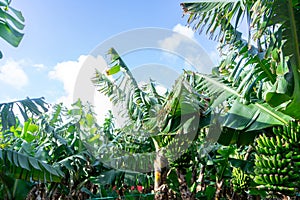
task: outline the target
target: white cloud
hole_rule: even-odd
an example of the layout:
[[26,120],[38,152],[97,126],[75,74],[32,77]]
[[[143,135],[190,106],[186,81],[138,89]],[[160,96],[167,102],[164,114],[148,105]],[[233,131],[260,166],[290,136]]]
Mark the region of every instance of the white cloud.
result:
[[0,67],[0,81],[9,85],[17,89],[20,89],[26,86],[29,82],[29,80],[27,75],[23,69],[22,66],[23,61],[18,61],[8,60],[4,65]]
[[69,105],[72,104],[73,92],[76,79],[77,76],[80,68],[82,64],[82,60],[87,56],[82,56],[77,60],[79,61],[68,61],[59,63],[55,66],[53,71],[50,71],[48,75],[51,79],[55,79],[61,81],[63,84],[64,90],[66,94],[66,95],[57,100]]
[[39,71],[44,69],[47,67],[43,64],[34,64],[33,67],[34,67]]
[[[168,37],[160,41],[159,40],[159,45],[163,50],[169,53],[163,53],[163,57],[169,61],[175,61],[179,58],[184,59],[187,63],[191,63],[192,67],[196,70],[202,73],[210,73],[213,66],[213,63],[209,55],[205,50],[195,39],[193,30],[178,23],[173,29],[175,33]],[[169,54],[173,52],[175,54]]]
[[[166,49],[170,51],[175,51],[182,43],[186,42],[190,39],[194,39],[194,33],[191,29],[180,24],[177,24],[173,29],[173,31],[177,33],[175,33],[161,41],[159,41],[159,44],[161,48]],[[178,33],[180,34],[175,34]]]
[[182,24],[177,24],[173,29],[173,31],[184,35],[192,39],[194,39],[194,31],[190,28],[186,26],[180,25]]
[[108,98],[98,92],[95,93],[95,88],[90,79],[95,76],[95,69],[102,71],[106,68],[106,64],[103,58],[99,56],[96,58],[92,56],[88,55],[81,55],[77,61],[67,61],[59,63],[54,67],[54,70],[50,71],[48,75],[50,79],[54,79],[59,81],[63,83],[65,93],[66,94],[58,98],[57,102],[61,102],[65,105],[69,107],[75,101],[79,98],[84,102],[89,102],[94,105],[96,114],[99,122],[103,122],[107,111],[111,109],[111,104]]

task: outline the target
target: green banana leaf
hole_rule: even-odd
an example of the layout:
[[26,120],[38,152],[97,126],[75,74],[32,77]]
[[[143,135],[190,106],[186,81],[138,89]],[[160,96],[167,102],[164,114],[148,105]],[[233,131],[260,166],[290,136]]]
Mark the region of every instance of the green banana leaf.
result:
[[48,111],[47,105],[43,97],[39,98],[32,98],[34,99],[27,98],[23,100],[20,100],[12,102],[4,103],[0,103],[0,118],[1,116],[0,124],[2,127],[2,131],[8,130],[11,127],[16,125],[16,116],[14,108],[16,108],[20,112],[22,117],[24,121],[28,121],[32,114],[33,115],[39,115],[43,113],[41,112],[45,112]]
[[280,125],[287,124],[293,118],[278,111],[274,109],[266,103],[256,103],[247,105],[243,104],[236,100],[226,116],[226,119],[223,126],[238,130],[252,131],[264,129],[274,125]]
[[51,182],[60,182],[64,174],[58,167],[55,167],[33,157],[28,156],[9,149],[0,149],[0,167],[1,165],[0,172],[5,174],[8,171],[12,173],[15,178],[24,180],[28,181]]
[[[5,1],[1,0],[0,3],[0,37],[2,38],[11,45],[15,47],[17,47],[20,43],[22,39],[24,34],[21,32],[24,28],[24,18],[21,12],[15,9],[10,6],[11,1]],[[0,59],[2,58],[2,54],[0,51]]]

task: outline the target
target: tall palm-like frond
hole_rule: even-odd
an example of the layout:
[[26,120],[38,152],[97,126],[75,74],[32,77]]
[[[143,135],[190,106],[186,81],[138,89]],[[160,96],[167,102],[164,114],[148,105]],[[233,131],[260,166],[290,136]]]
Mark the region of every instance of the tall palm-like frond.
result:
[[[255,46],[251,38],[243,39],[243,33],[237,30],[239,24],[243,21],[243,17],[246,16],[250,21],[251,7],[244,1],[237,1],[235,2],[209,3],[200,3],[182,4],[186,13],[190,14],[188,21],[189,24],[196,24],[194,27],[195,30],[199,29],[207,28],[207,33],[214,34],[217,32],[218,37],[216,38],[221,42],[220,50],[226,58],[221,63],[219,67],[219,71],[224,78],[234,86],[238,86],[235,90],[242,95],[245,100],[249,102],[254,98],[262,98],[262,94],[261,90],[267,85],[276,81],[276,74],[267,65],[266,61],[262,61],[264,54],[261,45]],[[251,21],[247,22],[249,29],[246,33],[250,36],[251,31],[250,27]],[[207,22],[208,26],[205,26]]]
[[202,95],[197,93],[185,79],[184,75],[177,80],[171,91],[166,97],[163,97],[157,93],[154,83],[150,82],[148,86],[141,89],[129,70],[121,58],[113,48],[109,51],[112,61],[112,67],[106,71],[108,75],[113,75],[119,72],[122,72],[120,77],[114,81],[112,81],[104,74],[97,72],[96,76],[93,81],[98,86],[100,91],[108,95],[112,100],[116,104],[125,102],[125,108],[128,112],[130,118],[133,124],[137,125],[138,128],[147,130],[148,133],[153,131],[153,135],[163,132],[168,133],[176,131],[180,125],[180,121],[184,119],[184,116],[190,116],[196,114],[200,117],[207,114],[208,106],[207,100]]
[[0,123],[2,127],[2,131],[4,131],[8,129],[12,126],[16,125],[16,111],[19,111],[24,121],[26,121],[31,117],[34,115],[39,115],[43,112],[45,112],[48,110],[46,102],[45,102],[43,97],[41,98],[36,98],[30,99],[32,98],[27,98],[23,100],[13,101],[15,102],[0,103],[0,113],[1,117],[0,119]]
[[[245,102],[251,103],[264,100],[271,106],[278,110],[295,118],[299,119],[300,117],[298,109],[300,104],[299,83],[299,30],[299,1],[285,0],[286,1],[274,0],[265,0],[251,1],[243,0],[243,1],[215,3],[182,3],[185,14],[189,15],[188,23],[193,25],[193,29],[201,31],[206,28],[206,32],[212,35],[216,34],[221,44],[220,48],[223,53],[225,58],[218,67],[220,75],[220,78],[228,82],[228,86],[235,90]],[[247,39],[242,38],[242,33],[237,30],[239,24],[243,21],[245,16],[248,29],[243,34],[248,34]]]
[[200,34],[206,28],[206,34],[210,34],[211,38],[220,39],[226,36],[228,29],[231,29],[231,22],[236,15],[234,26],[234,28],[237,28],[248,9],[245,0],[240,1],[229,2],[225,1],[215,2],[188,3],[182,3],[181,6],[183,7],[184,13],[189,15],[188,24],[191,25],[194,30],[199,30]]
[[227,106],[229,110],[225,117],[226,120],[223,125],[227,127],[232,128],[238,130],[243,130],[250,131],[262,129],[273,125],[280,124],[285,124],[289,122],[292,118],[282,113],[277,111],[273,108],[267,104],[262,102],[254,102],[248,105],[242,104],[242,95],[236,92],[236,88],[232,87],[228,82],[219,77],[212,75],[208,75],[192,72],[186,72],[189,76],[190,82],[198,93],[204,94],[210,98],[211,102],[210,107],[215,108],[227,100]]
[[[126,65],[115,49],[111,48],[108,53],[111,57],[110,69],[107,70],[107,75],[122,74],[114,80],[110,80],[106,75],[100,72],[96,72],[96,76],[93,80],[94,84],[99,87],[99,91],[107,95],[112,101],[115,105],[121,108],[126,112],[121,114],[123,114],[131,120],[136,121],[141,125],[145,121],[149,120],[149,112],[151,107],[158,103],[158,101],[162,101],[163,97],[158,94],[155,89],[153,81],[146,89],[142,90]],[[140,126],[136,127],[140,129]]]

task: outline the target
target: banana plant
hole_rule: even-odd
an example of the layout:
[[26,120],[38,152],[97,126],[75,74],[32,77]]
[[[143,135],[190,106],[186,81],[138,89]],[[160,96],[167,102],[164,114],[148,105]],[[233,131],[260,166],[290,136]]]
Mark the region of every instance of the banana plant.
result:
[[[24,34],[21,32],[24,28],[24,18],[21,12],[17,10],[10,6],[11,2],[11,0],[1,0],[0,3],[0,37],[13,46],[16,47],[18,46],[22,39]],[[0,60],[3,56],[3,55],[1,51],[0,52]]]
[[[127,123],[123,126],[123,130],[119,131],[118,135],[121,140],[115,140],[118,144],[122,143],[123,139],[130,137],[134,142],[137,138],[140,141],[144,141],[144,145],[150,142],[150,152],[155,150],[159,151],[157,143],[153,144],[153,140],[146,135],[142,134],[142,125],[150,119],[150,109],[152,108],[164,100],[165,97],[159,95],[156,91],[154,84],[149,88],[151,92],[147,93],[141,89],[131,73],[129,69],[124,62],[115,49],[111,48],[108,53],[111,57],[111,67],[107,70],[107,75],[101,73],[102,72],[97,72],[95,77],[93,81],[95,85],[99,87],[99,91],[107,95],[115,105],[123,105],[127,110],[123,113],[121,113],[127,117]],[[156,171],[155,188],[157,189],[160,184],[160,177],[161,169],[157,169]],[[109,75],[113,75],[120,74],[121,69],[124,73],[113,82],[106,76]],[[126,139],[124,149],[134,149],[138,152],[134,147],[134,143],[130,145],[126,145]],[[130,129],[134,130],[129,132]],[[127,87],[121,87],[125,85]],[[140,153],[144,153],[141,150]],[[135,165],[137,163],[132,163]],[[132,133],[135,132],[135,135]],[[130,146],[129,148],[126,146]]]
[[[33,148],[31,143],[35,140],[39,140],[40,138],[38,132],[40,127],[33,123],[33,118],[40,116],[43,112],[48,110],[48,105],[44,102],[43,98],[31,99],[27,98],[27,99],[0,104],[0,151],[0,162],[1,168],[0,173],[3,193],[9,199],[20,198],[25,195],[17,192],[16,191],[16,187],[24,188],[24,192],[26,188],[30,190],[32,186],[33,182],[39,183],[50,182],[60,182],[64,174],[58,165],[52,165],[36,157],[31,152]],[[17,115],[16,112],[20,112]]]
[[87,105],[83,105],[79,99],[75,104],[74,102],[72,109],[67,109],[61,104],[53,105],[52,112],[43,115],[35,122],[40,125],[40,133],[41,137],[35,146],[34,151],[36,157],[46,161],[47,163],[59,166],[64,175],[60,182],[49,182],[46,186],[46,197],[53,198],[56,194],[62,197],[72,197],[80,195],[84,198],[89,198],[93,194],[92,192],[96,187],[89,178],[94,174],[98,174],[95,171],[95,152],[96,144],[99,138],[99,132],[100,128],[97,123],[91,107]]
[[[185,80],[185,75],[178,78],[174,85],[172,90],[165,96],[158,94],[155,87],[155,83],[151,82],[147,87],[142,87],[136,82],[129,69],[114,48],[108,50],[111,57],[111,66],[105,74],[98,72],[93,80],[95,85],[99,87],[99,91],[109,96],[114,104],[122,104],[126,110],[123,114],[127,116],[128,121],[119,131],[128,138],[133,138],[137,141],[142,141],[143,151],[135,151],[139,153],[155,152],[155,156],[148,158],[153,160],[153,169],[155,173],[155,180],[154,189],[161,197],[155,197],[158,199],[166,195],[165,188],[168,187],[166,181],[168,161],[176,159],[176,157],[187,151],[188,147],[197,136],[200,128],[206,125],[209,121],[207,119],[210,114],[208,107],[208,100],[202,95],[196,92]],[[118,75],[122,74],[112,82],[106,75]]]
[[[299,100],[300,96],[299,91],[299,59],[300,59],[299,48],[299,1],[266,1],[262,0],[254,2],[245,0],[232,2],[214,2],[182,3],[183,10],[186,15],[189,15],[188,24],[196,30],[201,31],[206,30],[206,34],[219,41],[219,49],[224,58],[216,69],[215,67],[212,75],[194,73],[198,82],[197,90],[204,91],[211,99],[211,106],[216,107],[225,102],[227,111],[223,126],[237,130],[250,131],[262,129],[272,126],[288,124],[289,120],[300,118],[298,110],[300,104]],[[241,23],[247,23],[248,30],[241,32],[237,30]]]
[[[262,130],[266,131],[268,127],[279,125],[286,127],[285,132],[297,132],[292,128],[288,126],[291,120],[300,120],[299,111],[300,99],[299,88],[299,76],[300,56],[299,51],[300,5],[299,1],[286,0],[282,1],[278,0],[271,1],[265,0],[252,1],[243,0],[231,2],[210,2],[182,3],[184,14],[189,15],[188,24],[201,33],[204,29],[211,37],[219,42],[219,49],[223,59],[213,71],[212,75],[192,73],[197,81],[196,90],[204,92],[211,100],[211,107],[224,109],[222,123],[223,129],[233,129],[250,136],[252,131]],[[260,169],[261,160],[265,161],[267,171],[272,170],[272,162],[281,159],[262,151],[268,148],[267,143],[259,145],[255,163],[257,167],[255,172],[256,176],[254,181],[259,184],[260,191],[271,193],[275,191],[278,194],[291,195],[295,189],[294,179],[283,178],[285,171],[281,171],[262,173]],[[273,141],[278,150],[278,145],[285,139],[279,130],[278,141],[274,141],[275,136],[271,134],[259,136],[269,142]],[[246,24],[248,29],[241,32],[238,30],[241,23]],[[283,149],[288,151],[290,144],[285,144]],[[266,160],[270,161],[270,167],[267,166]],[[284,168],[286,164],[278,163]],[[293,138],[297,137],[297,133],[294,133]],[[277,167],[277,161],[273,165]],[[226,134],[223,138],[230,136]],[[256,141],[261,142],[262,138]],[[291,181],[291,185],[286,184]]]

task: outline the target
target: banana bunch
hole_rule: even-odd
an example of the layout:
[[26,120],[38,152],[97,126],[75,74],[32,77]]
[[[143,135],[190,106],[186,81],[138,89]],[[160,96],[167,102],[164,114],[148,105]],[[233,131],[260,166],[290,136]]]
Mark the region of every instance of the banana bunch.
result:
[[232,170],[232,178],[231,182],[233,186],[234,191],[240,193],[247,190],[250,184],[250,176],[244,172],[241,168],[237,168],[235,166]]
[[287,194],[292,194],[296,192],[300,184],[300,150],[299,146],[300,138],[300,127],[298,123],[294,121],[285,126],[273,127],[273,134],[268,135],[264,134],[259,135],[256,141],[256,146],[255,165],[254,174],[255,172],[254,181],[260,186],[256,187],[268,191],[279,192]]
[[299,136],[300,131],[300,127],[298,123],[299,122],[293,121],[291,122],[290,122],[288,126],[282,126],[284,127],[278,126],[278,127],[273,129],[273,131],[275,135],[279,135],[281,137],[286,141],[293,145],[296,145],[297,147],[297,144],[300,140],[300,134]]

